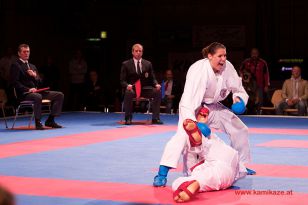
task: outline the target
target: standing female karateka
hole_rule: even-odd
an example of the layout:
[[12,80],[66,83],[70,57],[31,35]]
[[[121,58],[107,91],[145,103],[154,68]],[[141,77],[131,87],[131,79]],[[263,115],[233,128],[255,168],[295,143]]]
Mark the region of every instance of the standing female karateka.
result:
[[[179,119],[177,132],[169,141],[166,145],[160,164],[158,173],[154,179],[153,186],[159,187],[167,184],[167,175],[170,168],[176,168],[185,146],[190,146],[187,135],[183,127],[183,119],[189,119],[196,120],[196,113],[202,102],[210,111],[208,122],[209,127],[222,130],[228,135],[231,141],[231,147],[238,151],[239,155],[239,169],[242,174],[255,174],[254,170],[246,169],[245,164],[250,163],[250,150],[248,138],[248,127],[233,113],[242,114],[245,110],[245,106],[248,100],[248,96],[242,85],[241,79],[238,75],[232,64],[226,60],[226,47],[220,43],[214,42],[202,50],[204,58],[194,63],[189,69],[186,78],[185,86],[179,106]],[[233,95],[233,99],[232,112],[219,102],[224,100],[231,91]]]

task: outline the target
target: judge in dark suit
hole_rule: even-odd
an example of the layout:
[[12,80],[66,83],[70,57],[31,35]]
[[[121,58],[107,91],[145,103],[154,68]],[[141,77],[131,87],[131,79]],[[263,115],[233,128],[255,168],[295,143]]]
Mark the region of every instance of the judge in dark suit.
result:
[[42,99],[47,99],[51,101],[51,112],[48,118],[45,123],[45,126],[56,128],[62,128],[62,126],[58,124],[54,121],[54,117],[57,116],[61,113],[64,96],[62,92],[53,91],[49,91],[37,92],[41,80],[38,74],[38,71],[35,65],[28,63],[29,58],[30,54],[30,47],[26,44],[21,44],[18,48],[18,54],[19,58],[16,62],[11,65],[10,74],[10,82],[11,86],[15,89],[17,96],[18,100],[28,100],[34,102],[34,109],[35,123],[36,129],[40,130],[44,129],[44,128],[41,122],[41,115]]
[[133,58],[123,62],[121,69],[120,81],[123,88],[125,90],[124,95],[125,124],[130,125],[132,120],[133,98],[137,97],[136,96],[136,83],[140,79],[141,87],[141,97],[153,98],[152,109],[152,124],[164,124],[160,120],[160,112],[161,94],[160,85],[157,81],[155,77],[153,68],[151,62],[144,59],[142,59],[143,50],[143,46],[140,44],[136,44],[132,46],[132,52]]

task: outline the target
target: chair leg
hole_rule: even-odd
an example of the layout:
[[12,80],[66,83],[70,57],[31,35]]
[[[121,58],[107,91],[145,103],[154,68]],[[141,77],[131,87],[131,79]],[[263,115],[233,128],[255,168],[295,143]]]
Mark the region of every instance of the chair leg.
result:
[[150,113],[151,105],[151,100],[149,98],[148,103],[148,107],[147,105],[148,108],[146,114],[149,114]]
[[7,122],[5,114],[4,106],[2,104],[2,112],[5,124],[6,128],[8,128],[7,123]]
[[32,112],[29,122],[28,127],[30,128],[32,120],[33,120],[34,116],[34,105],[30,106],[32,107]]
[[12,127],[11,129],[13,129],[18,115],[19,113],[20,105],[19,105],[16,110],[15,113],[15,115]]

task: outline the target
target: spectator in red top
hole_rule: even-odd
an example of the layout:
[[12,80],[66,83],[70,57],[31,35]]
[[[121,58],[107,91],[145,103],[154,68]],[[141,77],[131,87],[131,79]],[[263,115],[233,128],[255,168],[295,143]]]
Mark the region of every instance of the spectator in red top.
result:
[[269,72],[268,68],[267,63],[266,61],[259,57],[259,50],[256,48],[252,48],[251,53],[251,57],[244,60],[241,65],[240,68],[240,74],[242,78],[243,76],[244,71],[251,73],[253,79],[255,79],[257,85],[257,89],[258,95],[257,93],[258,103],[258,110],[263,104],[265,96],[267,96],[268,92],[268,88],[270,84],[269,79]]

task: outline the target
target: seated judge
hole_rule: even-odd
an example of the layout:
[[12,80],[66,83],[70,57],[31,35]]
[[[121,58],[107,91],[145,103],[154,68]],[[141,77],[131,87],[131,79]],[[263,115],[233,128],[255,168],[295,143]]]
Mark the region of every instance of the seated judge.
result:
[[133,98],[139,99],[141,97],[149,98],[153,98],[152,105],[152,124],[164,124],[160,119],[161,90],[161,85],[157,82],[151,62],[142,58],[143,52],[143,46],[140,44],[134,44],[132,47],[132,56],[134,57],[122,63],[120,78],[121,84],[124,90],[124,99],[125,121],[125,125],[130,125],[132,121]]
[[15,89],[17,96],[18,100],[28,100],[34,102],[34,108],[35,126],[37,130],[43,130],[44,128],[41,122],[41,118],[42,114],[41,111],[42,103],[42,99],[47,99],[51,101],[51,111],[49,116],[45,122],[45,126],[55,128],[62,128],[62,126],[56,123],[54,119],[57,116],[61,113],[64,96],[62,92],[53,91],[45,90],[47,91],[38,92],[41,81],[36,66],[28,62],[30,54],[30,49],[29,45],[25,44],[21,44],[18,48],[18,54],[19,58],[16,62],[11,65],[10,74],[10,85]]

